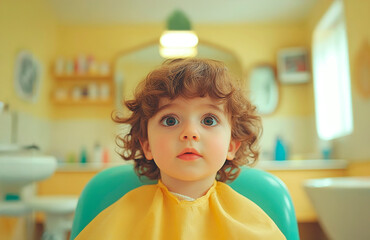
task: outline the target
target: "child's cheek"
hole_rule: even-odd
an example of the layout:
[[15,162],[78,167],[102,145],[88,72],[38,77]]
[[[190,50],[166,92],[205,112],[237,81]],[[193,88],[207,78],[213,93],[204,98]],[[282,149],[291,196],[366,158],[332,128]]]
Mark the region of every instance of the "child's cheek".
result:
[[158,138],[154,144],[156,149],[155,150],[156,152],[160,154],[164,154],[169,151],[169,139],[165,137],[160,137],[162,138]]
[[224,138],[226,137],[217,136],[219,137],[213,137],[208,139],[208,143],[207,146],[212,149],[212,153],[213,151],[214,155],[217,155],[222,154],[222,155],[226,154],[226,152],[228,148],[229,147],[226,139]]
[[156,144],[157,148],[159,151],[164,150],[165,150],[169,147],[167,147],[167,142],[165,138],[161,138],[163,139],[158,139],[157,143]]

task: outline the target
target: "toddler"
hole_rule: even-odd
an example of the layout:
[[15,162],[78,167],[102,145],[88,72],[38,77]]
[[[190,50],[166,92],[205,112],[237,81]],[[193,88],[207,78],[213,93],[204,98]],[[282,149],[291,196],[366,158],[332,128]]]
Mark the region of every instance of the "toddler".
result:
[[257,140],[261,132],[260,119],[256,114],[255,107],[247,99],[223,63],[217,61],[204,59],[170,59],[153,71],[138,85],[133,99],[124,103],[131,112],[129,117],[114,116],[115,122],[129,124],[131,128],[128,134],[122,137],[118,136],[118,142],[122,148],[121,157],[126,160],[134,160],[135,173],[159,182],[154,185],[146,185],[132,190],[102,212],[80,233],[76,239],[187,239],[192,240],[203,239],[286,239],[271,219],[255,204],[229,187],[225,182],[234,180],[240,172],[240,166],[253,164],[258,157]]

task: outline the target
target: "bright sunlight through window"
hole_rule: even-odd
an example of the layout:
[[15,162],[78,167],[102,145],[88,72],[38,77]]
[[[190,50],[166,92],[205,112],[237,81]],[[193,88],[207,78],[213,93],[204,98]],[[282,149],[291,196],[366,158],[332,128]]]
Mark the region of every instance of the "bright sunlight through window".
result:
[[313,64],[314,84],[315,98],[316,120],[317,129],[319,137],[324,140],[329,140],[350,134],[353,130],[353,122],[350,79],[349,63],[345,21],[342,0],[335,1],[316,27],[313,37]]

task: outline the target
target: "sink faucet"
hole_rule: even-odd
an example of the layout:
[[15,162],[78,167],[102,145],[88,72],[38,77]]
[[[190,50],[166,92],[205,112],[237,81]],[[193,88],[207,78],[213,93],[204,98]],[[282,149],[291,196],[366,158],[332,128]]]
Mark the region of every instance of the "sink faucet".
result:
[[3,111],[7,111],[8,109],[8,104],[4,103],[5,102],[0,101],[0,115]]

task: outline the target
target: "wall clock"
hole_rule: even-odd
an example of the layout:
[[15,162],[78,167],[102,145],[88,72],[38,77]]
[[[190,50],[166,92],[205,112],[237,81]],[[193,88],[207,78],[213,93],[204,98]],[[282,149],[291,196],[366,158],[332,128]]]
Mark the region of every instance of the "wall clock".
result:
[[15,66],[15,77],[14,82],[17,95],[22,99],[31,102],[35,102],[37,99],[39,94],[41,77],[41,71],[39,62],[35,58],[30,52],[26,51],[21,51],[17,56]]

